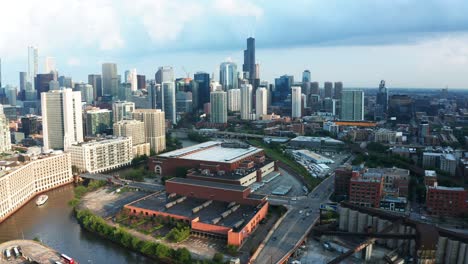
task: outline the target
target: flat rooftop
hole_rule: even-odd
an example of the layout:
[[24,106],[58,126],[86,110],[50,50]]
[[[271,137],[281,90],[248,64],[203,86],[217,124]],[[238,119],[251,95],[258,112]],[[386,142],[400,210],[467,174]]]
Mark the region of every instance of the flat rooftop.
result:
[[425,170],[425,177],[437,177],[436,171],[432,170]]
[[[192,219],[199,217],[200,222],[212,224],[214,219],[221,217],[221,214],[233,207],[235,205],[226,202],[212,201],[209,205],[194,214],[192,209],[203,204],[209,200],[193,198],[188,198],[181,202],[169,208],[164,207],[168,203],[174,201],[180,198],[182,196],[177,196],[170,199],[168,198],[166,193],[161,193],[156,195],[150,196],[131,205],[135,207],[182,216]],[[255,215],[257,211],[256,206],[243,205],[235,204],[240,206],[237,209],[214,225],[229,227],[233,227],[238,222],[244,219],[244,223],[238,228],[243,228]]]
[[249,188],[249,187],[238,185],[221,183],[215,182],[198,180],[194,179],[184,178],[173,178],[171,179],[166,181],[166,183],[169,182],[180,183],[194,186],[207,187],[208,187],[225,190],[240,191],[244,191]]
[[200,144],[177,150],[165,153],[158,156],[158,157],[177,158],[182,159],[195,160],[215,162],[222,162],[231,163],[239,160],[248,156],[256,154],[261,152],[262,150],[253,146],[249,146],[245,148],[241,147],[228,147],[222,146],[223,142],[217,141],[209,141]]
[[454,187],[438,186],[428,186],[429,189],[441,190],[452,191],[464,191],[464,188],[462,187]]
[[327,143],[345,144],[341,141],[337,140],[330,137],[315,137],[303,136],[299,136],[290,140],[293,141],[302,141],[319,142],[323,141]]

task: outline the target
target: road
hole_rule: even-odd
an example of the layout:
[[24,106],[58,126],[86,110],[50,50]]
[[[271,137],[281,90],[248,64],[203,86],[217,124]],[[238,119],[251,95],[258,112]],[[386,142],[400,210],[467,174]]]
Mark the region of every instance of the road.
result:
[[147,191],[154,192],[161,191],[165,189],[163,185],[143,182],[137,182],[118,178],[118,179],[113,177],[112,175],[102,174],[92,174],[87,173],[80,175],[80,177],[89,179],[106,181],[111,180],[113,184],[124,186],[127,186],[131,188],[135,188]]
[[[258,264],[264,264],[277,263],[283,260],[289,253],[295,249],[297,245],[304,237],[312,227],[319,217],[319,208],[321,203],[327,202],[333,191],[334,178],[334,174],[323,181],[307,196],[299,200],[289,202],[290,208],[282,221],[277,228],[272,234],[259,254],[254,262]],[[284,199],[275,199],[271,202],[278,203],[285,202]]]

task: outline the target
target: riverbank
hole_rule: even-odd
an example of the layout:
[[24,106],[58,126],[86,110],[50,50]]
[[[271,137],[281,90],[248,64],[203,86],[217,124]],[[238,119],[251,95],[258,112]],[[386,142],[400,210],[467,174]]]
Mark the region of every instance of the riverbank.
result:
[[[38,263],[50,263],[57,262],[62,260],[61,253],[57,252],[56,250],[36,241],[30,240],[13,240],[0,244],[0,252],[2,252],[2,256],[0,256],[0,263],[17,264],[21,264],[32,263],[28,260],[35,261]],[[21,256],[15,256],[13,249],[16,247]],[[11,251],[9,259],[7,259],[4,252],[7,250]]]

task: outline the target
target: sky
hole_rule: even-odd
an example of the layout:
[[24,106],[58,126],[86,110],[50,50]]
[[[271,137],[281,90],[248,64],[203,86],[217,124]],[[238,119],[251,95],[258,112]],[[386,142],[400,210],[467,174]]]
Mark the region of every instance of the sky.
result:
[[243,57],[247,36],[255,37],[261,79],[271,82],[280,75],[292,73],[299,82],[303,69],[310,69],[313,81],[342,81],[345,87],[377,87],[381,79],[385,79],[389,87],[468,88],[468,1],[463,0],[277,0],[64,0],[0,0],[0,57],[2,61],[3,83],[18,86],[18,72],[27,70],[27,46],[33,45],[39,48],[39,71],[44,72],[45,56],[55,57],[60,75],[72,76],[74,81],[86,81],[89,73],[100,73],[102,62],[116,62],[121,75],[126,69],[136,68],[138,73],[154,79],[154,74],[159,66],[169,65],[174,67],[176,75],[181,77],[201,71],[217,74],[220,63],[229,59],[237,63],[238,69],[242,69]]

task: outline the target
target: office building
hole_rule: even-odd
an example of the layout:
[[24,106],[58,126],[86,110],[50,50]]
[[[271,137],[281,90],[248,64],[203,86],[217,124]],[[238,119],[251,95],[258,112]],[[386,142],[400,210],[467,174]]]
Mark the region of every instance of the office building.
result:
[[241,108],[241,90],[239,89],[231,89],[227,91],[228,105],[228,110],[232,112],[239,112]]
[[5,94],[8,100],[8,103],[13,106],[16,106],[17,104],[17,87],[15,87],[7,85],[7,87],[5,89]]
[[136,157],[143,155],[150,156],[150,143],[146,143],[145,132],[145,126],[142,121],[132,120],[124,120],[113,124],[113,130],[114,136],[121,137],[127,137],[132,138],[132,142],[133,156]]
[[56,59],[53,57],[49,57],[49,56],[45,58],[45,73],[55,73],[57,71],[56,66]]
[[[60,87],[71,88],[73,88],[74,87],[73,82],[71,77],[61,76],[57,78],[59,79],[58,80]],[[55,74],[56,76],[56,73],[52,73]]]
[[255,39],[251,37],[250,36],[247,40],[247,48],[244,52],[244,57],[243,72],[244,72],[246,76],[243,76],[250,82],[248,83],[255,87],[256,71],[255,50]]
[[43,134],[44,148],[46,151],[51,149],[58,150],[67,150],[67,148],[73,144],[83,142],[83,130],[82,117],[81,96],[81,92],[75,92],[67,88],[62,90],[55,90],[44,93],[41,94],[41,99]]
[[38,73],[38,51],[37,47],[32,46],[28,46],[28,81],[31,86],[31,90],[35,90],[35,78]]
[[84,83],[77,83],[79,84],[75,84],[75,91],[80,91],[82,96],[82,101],[87,103],[88,104],[93,104],[94,100],[94,90],[92,85]]
[[192,113],[193,107],[192,92],[188,91],[178,91],[180,92],[176,92],[176,111],[177,115],[182,115],[188,113]]
[[194,80],[197,84],[198,100],[198,109],[203,109],[204,105],[209,102],[210,98],[210,76],[208,73],[204,72],[198,72],[194,74]]
[[173,68],[169,66],[162,66],[164,67],[159,67],[158,70],[155,75],[155,80],[157,84],[161,84],[164,82],[173,82],[175,81]]
[[112,108],[113,118],[113,122],[118,122],[124,120],[131,119],[133,118],[133,114],[132,114],[135,109],[135,103],[131,102],[123,101],[117,101],[113,103]]
[[377,120],[382,120],[386,118],[388,109],[388,96],[387,89],[385,85],[385,81],[381,79],[376,97],[376,103],[374,115],[374,119]]
[[293,118],[301,118],[302,116],[302,98],[301,87],[299,86],[293,86],[291,92],[291,101],[292,105],[291,116]]
[[315,95],[319,95],[320,93],[319,83],[317,82],[311,82],[311,94]]
[[38,116],[32,115],[28,115],[21,117],[21,127],[20,131],[23,132],[26,138],[34,134],[39,134],[40,132],[40,122]]
[[145,134],[146,142],[150,144],[151,149],[156,153],[163,152],[166,148],[166,139],[165,135],[166,131],[165,113],[158,109],[138,109],[133,112],[133,119],[144,122],[145,128]]
[[27,84],[27,72],[19,72],[19,81],[20,95],[22,100],[24,100],[24,91],[26,90]]
[[94,100],[96,100],[100,97],[102,96],[102,80],[101,75],[97,74],[91,74],[89,75],[88,76],[88,84],[90,84],[93,88],[93,96]]
[[304,70],[303,74],[302,75],[302,81],[303,83],[310,82],[311,82],[311,74],[310,70]]
[[160,85],[162,85],[162,98],[163,96],[162,105],[163,105],[162,109],[164,110],[165,116],[166,119],[171,121],[173,125],[177,123],[176,114],[176,99],[174,82],[164,82]]
[[73,177],[71,167],[71,157],[69,153],[53,153],[49,155],[32,156],[20,154],[16,161],[6,161],[4,167],[6,169],[0,172],[0,222],[3,221],[24,205],[38,194],[57,187],[73,182]]
[[252,85],[250,84],[245,84],[241,85],[241,110],[240,108],[241,115],[241,119],[244,120],[252,120]]
[[255,107],[256,119],[260,119],[262,116],[267,114],[267,89],[263,87],[259,87],[256,92],[256,103]]
[[226,124],[227,122],[227,93],[221,90],[216,90],[218,91],[211,92],[210,96],[211,114],[210,119],[211,123],[220,124]]
[[50,89],[50,82],[58,79],[56,77],[56,74],[53,73],[50,73],[46,74],[37,74],[35,80],[35,87],[37,94],[37,99],[40,99],[41,97],[41,93],[46,92],[48,92]]
[[102,96],[109,96],[113,98],[118,97],[119,93],[119,89],[120,79],[117,74],[117,65],[114,63],[103,63],[102,66]]
[[86,136],[93,137],[98,135],[107,134],[109,135],[112,128],[112,111],[105,109],[95,109],[86,111],[85,119],[86,123]]
[[284,75],[277,78],[275,80],[275,89],[273,93],[272,102],[274,104],[280,104],[284,102],[290,93],[291,92],[291,88],[294,82],[294,77],[289,75]]
[[464,215],[468,210],[468,191],[461,187],[451,187],[439,186],[436,184],[433,186],[427,186],[426,203],[427,210],[430,214],[438,216],[446,216],[459,217]]
[[125,73],[125,82],[130,84],[130,87],[131,91],[136,91],[138,88],[138,84],[137,73],[136,69],[130,69],[132,70],[127,70]]
[[332,98],[333,96],[333,83],[331,82],[325,82],[324,85],[324,97],[327,98]]
[[137,88],[138,90],[145,89],[146,89],[146,76],[144,75],[137,75]]
[[232,89],[238,88],[238,77],[237,66],[235,63],[231,62],[222,62],[220,66],[220,76],[219,81],[225,91]]
[[337,99],[340,100],[341,98],[342,93],[343,89],[343,83],[341,82],[335,82],[334,85],[334,92],[333,99]]
[[123,167],[130,165],[133,158],[132,143],[132,138],[118,137],[116,138],[100,140],[95,140],[70,146],[68,150],[71,155],[71,162],[80,172],[95,173],[99,173]]
[[413,116],[414,108],[414,104],[413,100],[410,96],[406,95],[393,95],[389,98],[388,105],[388,117],[394,119],[398,122],[406,122],[412,118]]
[[149,108],[152,109],[162,109],[163,105],[162,104],[162,89],[160,84],[157,84],[153,81],[151,81],[148,91]]
[[9,126],[9,122],[4,113],[2,104],[1,106],[0,104],[0,153],[2,153],[11,150],[11,139]]
[[325,112],[330,113],[334,116],[335,114],[336,116],[337,101],[336,99],[328,98],[324,98],[322,102],[323,104],[322,110]]
[[364,92],[359,90],[346,90],[342,92],[341,107],[341,119],[348,121],[360,121],[364,120]]

